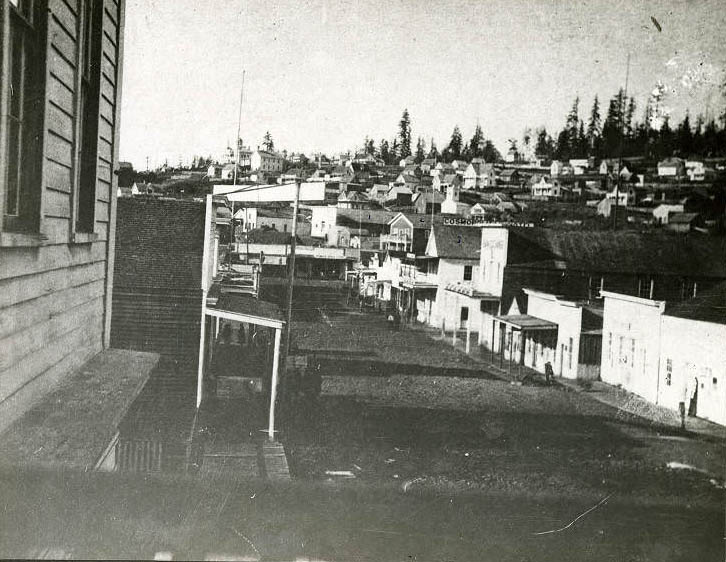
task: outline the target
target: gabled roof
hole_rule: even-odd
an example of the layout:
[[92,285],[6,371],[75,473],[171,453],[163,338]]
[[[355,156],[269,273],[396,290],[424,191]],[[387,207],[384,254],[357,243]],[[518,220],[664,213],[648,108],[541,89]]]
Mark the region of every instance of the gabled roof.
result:
[[355,209],[338,209],[337,210],[337,224],[349,223],[357,225],[360,219],[361,224],[378,224],[383,225],[388,224],[397,213],[383,210],[367,210],[363,211]]
[[669,224],[688,224],[692,222],[699,217],[699,213],[693,213],[677,212],[672,214],[668,220]]
[[665,315],[689,319],[722,324],[726,324],[726,282],[722,282],[711,289],[696,297],[682,302],[671,304],[666,304]]

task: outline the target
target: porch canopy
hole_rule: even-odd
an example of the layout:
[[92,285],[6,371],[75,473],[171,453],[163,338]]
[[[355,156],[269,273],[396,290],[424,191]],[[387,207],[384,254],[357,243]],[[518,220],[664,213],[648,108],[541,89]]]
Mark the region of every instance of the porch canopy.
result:
[[[520,333],[522,338],[526,338],[527,334],[530,334],[537,339],[557,337],[558,324],[550,321],[526,314],[521,314],[517,315],[509,315],[495,316],[492,320],[492,342],[494,342],[495,323],[499,322],[499,335],[500,367],[503,366],[505,351],[505,337],[506,327],[509,326],[512,332],[517,331]],[[509,358],[509,366],[510,372],[514,353],[514,338],[510,337],[507,351]],[[524,342],[523,341],[519,349],[519,357],[517,361],[518,365],[523,365],[525,356]],[[492,360],[494,355],[494,345],[492,345]]]
[[524,314],[525,315],[518,315],[496,316],[494,319],[499,322],[510,326],[516,330],[524,331],[545,330],[557,330],[559,324],[533,316]]
[[197,409],[202,401],[205,363],[210,364],[215,340],[219,335],[220,319],[274,329],[274,349],[272,365],[270,395],[269,424],[267,430],[270,439],[274,439],[275,425],[275,406],[279,376],[280,348],[282,331],[285,326],[285,322],[283,314],[275,304],[264,301],[247,294],[221,292],[213,286],[209,293],[209,297],[203,307],[202,313],[203,318],[200,341],[197,388]]

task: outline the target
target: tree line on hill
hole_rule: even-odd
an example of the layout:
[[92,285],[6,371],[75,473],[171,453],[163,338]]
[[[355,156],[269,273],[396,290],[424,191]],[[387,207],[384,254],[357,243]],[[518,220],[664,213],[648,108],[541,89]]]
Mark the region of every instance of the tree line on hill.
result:
[[[604,121],[600,101],[596,95],[586,122],[580,116],[580,98],[576,97],[566,118],[564,128],[553,136],[543,126],[535,130],[526,129],[523,138],[524,150],[546,160],[564,160],[593,157],[597,158],[640,157],[655,161],[672,156],[689,157],[726,157],[726,114],[717,121],[714,117],[707,120],[700,113],[693,123],[690,113],[686,112],[683,120],[674,127],[669,116],[662,108],[664,88],[659,85],[648,98],[640,120],[635,119],[637,107],[634,97],[628,97],[622,88],[610,99]],[[510,148],[516,148],[516,142],[510,139]]]
[[459,125],[455,126],[448,144],[441,152],[432,137],[428,145],[423,137],[418,136],[414,147],[413,142],[411,119],[408,110],[404,109],[398,125],[398,132],[390,141],[385,138],[381,139],[377,145],[372,138],[366,137],[364,141],[364,152],[380,159],[387,165],[396,165],[401,160],[413,155],[415,163],[420,164],[424,159],[429,158],[439,161],[449,162],[460,159],[469,161],[474,158],[481,158],[488,162],[494,162],[501,159],[501,155],[492,142],[484,137],[481,126],[477,123],[473,136],[468,142],[464,141]]

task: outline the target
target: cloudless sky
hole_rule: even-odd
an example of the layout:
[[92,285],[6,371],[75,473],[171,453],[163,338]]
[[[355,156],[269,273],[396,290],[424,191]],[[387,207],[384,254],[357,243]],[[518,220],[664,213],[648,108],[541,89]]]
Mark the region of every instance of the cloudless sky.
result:
[[627,54],[631,56],[629,90],[638,103],[636,115],[640,120],[645,100],[659,79],[669,88],[665,102],[678,122],[686,111],[714,115],[723,108],[724,97],[718,89],[726,70],[726,0],[636,2],[612,0],[555,1],[533,0],[384,0],[380,1],[316,0],[255,1],[241,0],[127,0],[120,156],[140,169],[164,163],[188,162],[194,154],[219,156],[236,135],[242,69],[246,70],[241,137],[255,149],[268,129],[280,150],[336,153],[361,146],[365,137],[392,139],[404,107],[410,111],[414,139],[420,135],[444,148],[456,123],[468,141],[478,121],[501,152],[506,151],[508,138],[521,139],[524,127],[545,125],[552,134],[561,127],[576,95],[581,97],[580,118],[587,119],[595,93],[600,97],[603,119],[609,98],[625,83]]

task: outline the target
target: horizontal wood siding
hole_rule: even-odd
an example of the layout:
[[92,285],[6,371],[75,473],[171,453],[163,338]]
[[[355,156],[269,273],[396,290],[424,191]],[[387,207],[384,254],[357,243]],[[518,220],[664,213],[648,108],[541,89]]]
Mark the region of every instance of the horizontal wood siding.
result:
[[119,5],[112,1],[98,1],[103,8],[103,56],[96,63],[102,68],[99,119],[99,161],[96,204],[96,242],[83,237],[76,243],[71,242],[72,196],[75,188],[78,118],[76,111],[77,94],[78,18],[83,8],[80,0],[48,0],[48,42],[46,74],[46,97],[41,231],[45,240],[40,247],[0,247],[0,416],[15,411],[23,396],[30,398],[37,390],[46,391],[102,349],[105,311],[107,245],[113,184],[116,93],[115,89],[118,46]]
[[111,339],[112,347],[159,353],[177,358],[194,356],[198,353],[202,291],[192,291],[182,294],[171,291],[151,292],[147,289],[139,289],[115,286],[113,296]]

